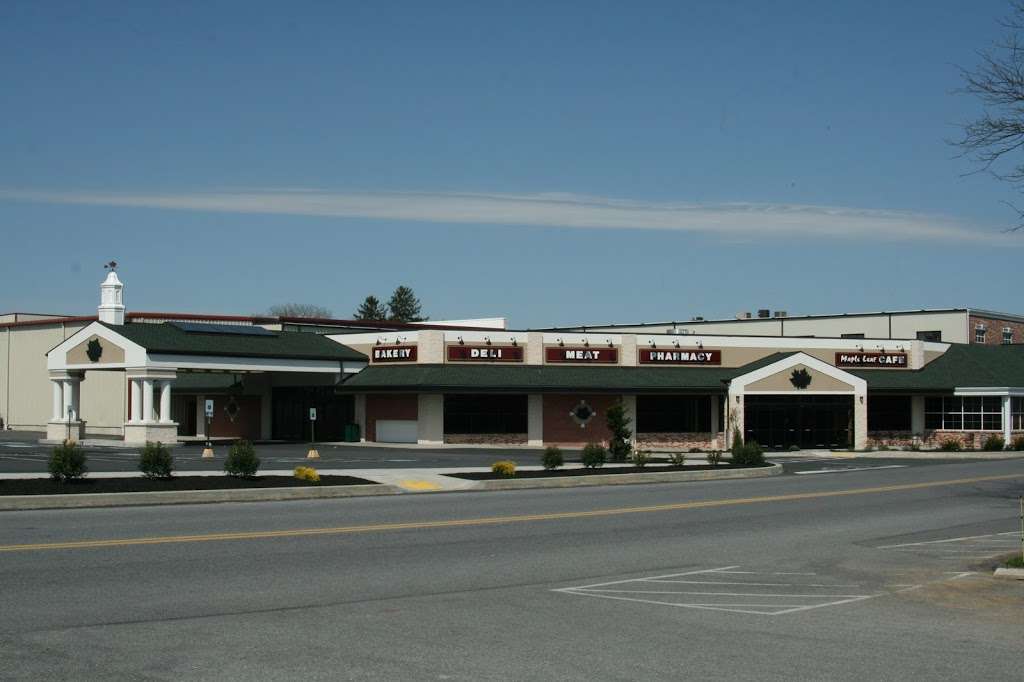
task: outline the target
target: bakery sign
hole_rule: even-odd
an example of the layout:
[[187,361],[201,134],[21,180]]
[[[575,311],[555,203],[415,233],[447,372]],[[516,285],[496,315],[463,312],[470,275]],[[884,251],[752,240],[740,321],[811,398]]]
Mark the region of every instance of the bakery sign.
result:
[[417,361],[417,347],[409,345],[399,345],[395,346],[377,346],[373,347],[370,356],[372,363],[413,362]]
[[652,348],[639,349],[639,364],[685,365],[721,365],[721,350],[662,349]]
[[906,353],[896,352],[891,353],[881,352],[852,352],[848,353],[836,352],[835,357],[835,363],[836,367],[859,368],[908,368],[908,357]]
[[478,346],[462,345],[454,345],[447,348],[447,357],[449,361],[460,362],[523,362],[524,354],[522,346],[508,345],[499,346],[493,345]]
[[612,348],[568,347],[549,347],[544,350],[546,363],[573,363],[618,364],[618,349]]

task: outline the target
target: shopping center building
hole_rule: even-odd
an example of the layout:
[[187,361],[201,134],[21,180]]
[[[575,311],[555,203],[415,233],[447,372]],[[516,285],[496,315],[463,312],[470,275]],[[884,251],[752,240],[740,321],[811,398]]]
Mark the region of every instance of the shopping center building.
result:
[[[723,329],[698,324],[612,325],[542,330],[509,330],[500,318],[421,324],[125,312],[122,283],[113,272],[103,284],[98,315],[85,317],[10,314],[0,318],[0,416],[8,428],[44,431],[50,440],[104,436],[131,443],[212,437],[291,440],[321,440],[341,440],[352,423],[364,441],[435,445],[456,444],[571,445],[608,440],[606,413],[620,401],[632,421],[637,446],[652,449],[725,448],[734,430],[770,448],[917,445],[928,448],[949,437],[975,448],[993,433],[1009,440],[1024,432],[1024,346],[1003,337],[998,345],[975,343],[968,332],[984,318],[988,329],[1013,326],[1013,315],[961,309],[821,317],[818,327],[801,317],[799,335],[765,327]],[[836,331],[837,319],[862,326],[863,331]],[[203,406],[212,399],[214,410],[208,422]]]

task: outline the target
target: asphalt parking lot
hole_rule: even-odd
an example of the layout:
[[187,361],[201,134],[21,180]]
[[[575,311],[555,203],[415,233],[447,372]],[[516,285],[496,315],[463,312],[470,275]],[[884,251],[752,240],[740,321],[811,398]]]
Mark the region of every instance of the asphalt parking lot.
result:
[[[314,466],[325,469],[419,469],[464,467],[486,467],[498,459],[511,459],[521,465],[540,465],[541,450],[522,448],[439,448],[317,443],[316,447],[320,456]],[[953,463],[960,460],[941,459],[931,460],[921,459],[873,458],[869,455],[850,457],[823,452],[809,451],[801,453],[768,453],[768,459],[783,464],[787,474],[810,476],[882,469],[895,469]],[[0,432],[0,473],[21,473],[44,472],[52,447],[38,443],[41,434],[24,432]],[[310,446],[306,443],[257,443],[256,449],[264,470],[286,470],[311,462],[305,458]],[[94,473],[135,470],[139,451],[135,449],[111,446],[86,446],[89,468]],[[202,459],[202,444],[183,444],[174,449],[175,465],[178,471],[220,471],[229,447],[225,444],[214,445],[214,459]],[[567,461],[578,460],[579,450],[565,449]],[[694,453],[690,458],[702,463],[704,455]]]

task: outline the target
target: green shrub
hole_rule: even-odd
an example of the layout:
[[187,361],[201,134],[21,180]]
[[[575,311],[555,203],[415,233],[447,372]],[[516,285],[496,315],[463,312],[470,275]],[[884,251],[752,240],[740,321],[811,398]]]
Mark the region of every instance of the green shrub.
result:
[[878,451],[882,452],[889,451],[891,450],[890,446],[884,443],[883,443],[878,446]]
[[632,421],[627,415],[624,405],[620,399],[606,411],[606,424],[611,436],[609,443],[609,451],[612,461],[619,462],[627,461],[632,451],[632,446],[630,442],[633,433],[629,426]]
[[982,450],[987,451],[1002,451],[1006,445],[1005,441],[1000,435],[992,434],[985,439],[982,446]]
[[912,452],[918,452],[921,450],[921,446],[919,442],[914,442],[906,449]]
[[730,449],[731,454],[735,457],[742,449],[744,446],[743,442],[742,437],[738,429],[734,429],[733,434],[732,443]]
[[691,447],[688,451],[689,453],[696,454],[697,454],[703,451],[700,448],[696,447]]
[[758,466],[764,464],[763,448],[755,441],[751,441],[739,447],[738,451],[734,451],[732,455],[732,464],[740,466]]
[[950,452],[958,452],[962,450],[962,445],[959,439],[950,437],[942,440],[939,445],[939,450]]
[[631,458],[633,465],[639,468],[643,468],[650,462],[651,458],[650,453],[644,450],[635,450]]
[[54,447],[48,463],[49,472],[52,479],[60,483],[67,481],[83,478],[88,473],[86,454],[76,442],[66,440],[60,445]]
[[146,479],[168,479],[172,477],[173,465],[173,458],[168,448],[160,442],[151,442],[147,441],[140,454],[138,468]]
[[706,458],[708,464],[714,466],[718,466],[722,458],[723,454],[722,450],[712,450],[707,453]]
[[491,468],[492,472],[505,478],[511,478],[515,476],[516,466],[515,462],[508,460],[502,460],[492,463]]
[[542,457],[542,464],[544,469],[549,471],[554,470],[564,465],[564,457],[562,452],[558,447],[550,446],[544,450]]
[[799,445],[794,444],[790,446],[789,446],[788,450],[791,452],[796,452],[801,450],[801,449]]
[[607,450],[601,445],[597,443],[589,443],[582,449],[581,462],[585,468],[599,468],[607,461]]
[[669,463],[674,466],[680,467],[685,466],[686,456],[684,453],[678,452],[673,452],[668,455]]
[[1018,451],[1024,451],[1024,436],[1018,436],[1013,439],[1011,446],[1013,450]]
[[252,444],[248,441],[243,439],[236,442],[232,445],[225,460],[224,469],[228,475],[243,478],[253,478],[260,467],[260,460],[256,455]]

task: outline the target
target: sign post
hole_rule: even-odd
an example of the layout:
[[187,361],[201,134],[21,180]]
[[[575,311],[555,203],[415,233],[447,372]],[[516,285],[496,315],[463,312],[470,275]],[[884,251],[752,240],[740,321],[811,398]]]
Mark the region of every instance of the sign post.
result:
[[211,425],[214,412],[214,400],[210,399],[205,399],[204,412],[206,424],[205,432],[206,438],[206,443],[202,454],[202,458],[213,458],[214,454],[211,441]]
[[317,410],[314,406],[309,409],[309,418],[311,425],[311,441],[310,448],[307,454],[307,459],[319,459],[320,455],[314,446],[315,440],[315,425],[317,417]]

